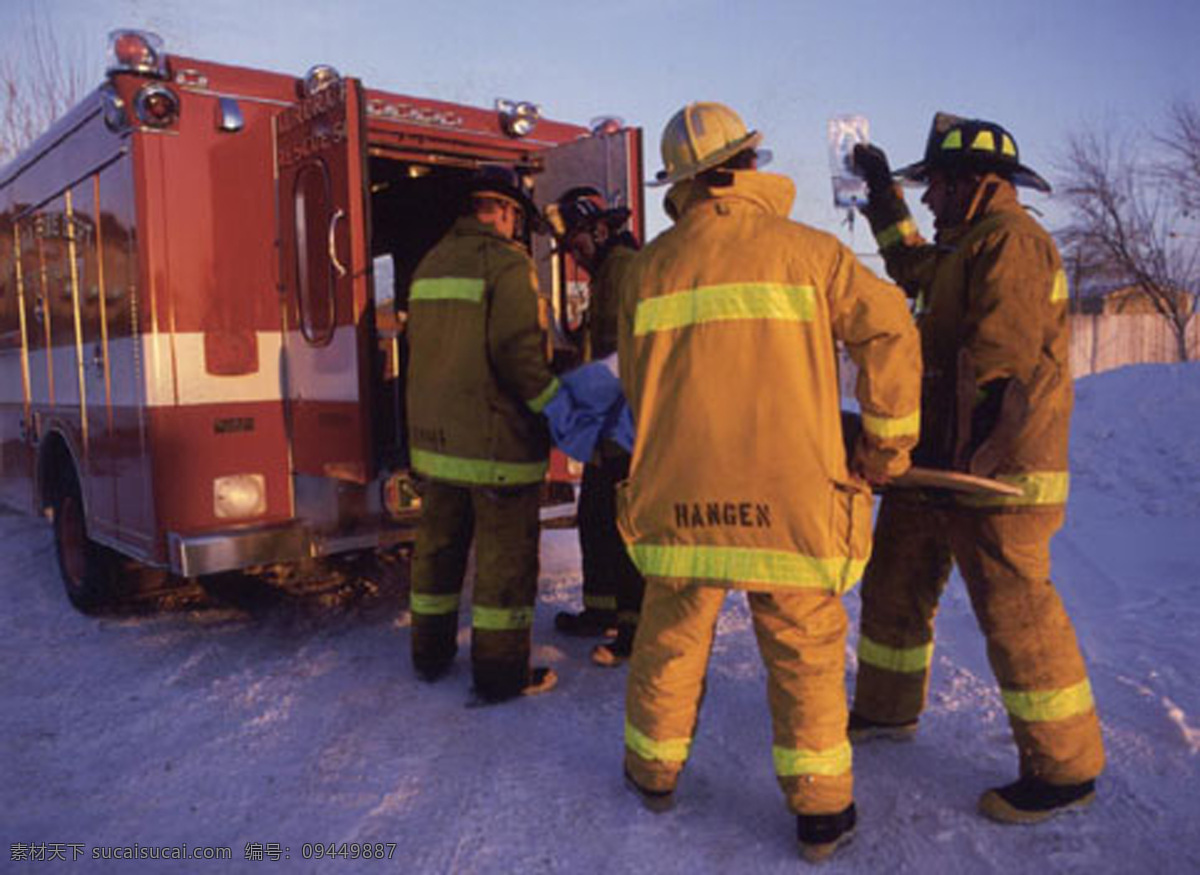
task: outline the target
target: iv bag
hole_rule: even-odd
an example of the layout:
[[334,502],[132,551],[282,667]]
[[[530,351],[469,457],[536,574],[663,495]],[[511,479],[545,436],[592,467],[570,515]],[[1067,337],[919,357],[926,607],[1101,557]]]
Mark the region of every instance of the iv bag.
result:
[[834,196],[834,206],[840,208],[852,208],[865,205],[867,201],[867,186],[865,180],[854,171],[852,161],[853,149],[856,144],[869,142],[869,122],[864,116],[843,115],[831,118],[828,123],[828,136],[829,156]]

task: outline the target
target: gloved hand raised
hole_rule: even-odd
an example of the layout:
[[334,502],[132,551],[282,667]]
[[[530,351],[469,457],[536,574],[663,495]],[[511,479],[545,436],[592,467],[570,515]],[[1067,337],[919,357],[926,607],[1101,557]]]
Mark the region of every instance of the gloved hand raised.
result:
[[867,182],[869,196],[874,197],[887,191],[892,185],[892,176],[887,156],[881,148],[873,144],[867,143],[859,143],[854,146],[852,158],[854,170]]

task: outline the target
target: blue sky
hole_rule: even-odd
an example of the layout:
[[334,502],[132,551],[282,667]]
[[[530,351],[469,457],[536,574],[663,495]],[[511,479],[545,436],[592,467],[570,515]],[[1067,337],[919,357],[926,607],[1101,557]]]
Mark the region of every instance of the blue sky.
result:
[[[859,250],[872,248],[862,224],[851,238],[832,204],[825,131],[828,117],[849,112],[870,118],[872,136],[899,165],[919,158],[932,113],[941,109],[998,121],[1014,133],[1026,162],[1053,180],[1069,135],[1088,126],[1136,140],[1158,126],[1172,100],[1200,97],[1200,2],[1196,0],[1009,0],[1005,3],[939,0],[909,3],[817,0],[652,0],[481,2],[282,2],[278,0],[106,0],[42,0],[40,6],[68,45],[85,47],[100,73],[107,30],[121,26],[149,28],[163,35],[169,52],[302,74],[311,64],[325,62],[378,88],[487,106],[499,95],[539,103],[547,116],[583,123],[608,113],[645,128],[647,174],[658,169],[658,136],[667,118],[688,100],[719,100],[737,109],[749,125],[763,131],[776,157],[771,169],[793,177],[799,190],[792,217],[838,233]],[[16,52],[33,4],[26,0],[0,0],[0,51]],[[1042,210],[1052,228],[1067,215],[1055,199],[1030,194],[1024,200]],[[665,225],[653,190],[648,228],[652,233]],[[909,200],[924,227],[929,221],[914,192]]]

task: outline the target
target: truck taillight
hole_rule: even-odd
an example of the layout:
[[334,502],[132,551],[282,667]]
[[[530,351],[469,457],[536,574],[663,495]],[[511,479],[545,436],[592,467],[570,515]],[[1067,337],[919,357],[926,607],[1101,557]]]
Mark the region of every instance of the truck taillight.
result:
[[265,477],[260,474],[241,474],[214,478],[214,516],[220,519],[242,519],[261,515],[266,512],[267,506],[265,484]]
[[157,34],[147,31],[123,29],[110,32],[108,50],[108,74],[121,73],[135,73],[165,78],[167,74],[166,61],[163,51],[163,42]]
[[151,84],[143,87],[136,96],[134,103],[135,112],[139,120],[148,127],[163,128],[173,123],[179,114],[179,99],[171,89],[159,84]]
[[405,472],[391,474],[382,480],[383,505],[392,517],[400,517],[407,511],[419,509],[421,505],[421,498],[416,486],[409,474]]

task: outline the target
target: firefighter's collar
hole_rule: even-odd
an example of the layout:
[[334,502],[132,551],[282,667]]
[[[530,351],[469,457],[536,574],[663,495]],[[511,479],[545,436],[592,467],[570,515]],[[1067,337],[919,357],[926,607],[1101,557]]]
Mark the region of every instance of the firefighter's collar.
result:
[[722,186],[710,186],[694,179],[677,183],[668,193],[667,198],[682,216],[700,204],[732,200],[746,201],[773,215],[788,217],[795,198],[795,184],[787,176],[753,170],[730,171],[731,184]]
[[493,226],[474,217],[474,216],[459,216],[452,229],[457,236],[486,236],[520,249],[523,249],[518,242],[511,239],[498,232]]

